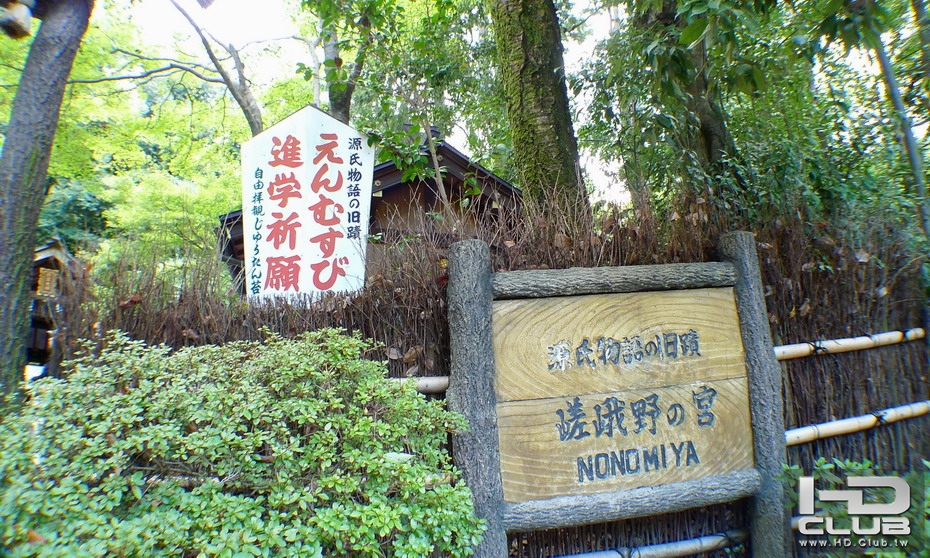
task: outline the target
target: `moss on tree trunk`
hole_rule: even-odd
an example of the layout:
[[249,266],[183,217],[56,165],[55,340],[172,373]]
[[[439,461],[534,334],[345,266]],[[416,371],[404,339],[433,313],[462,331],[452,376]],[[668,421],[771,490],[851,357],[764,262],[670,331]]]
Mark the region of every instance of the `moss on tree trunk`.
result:
[[570,114],[564,70],[563,52],[557,11],[552,0],[491,0],[494,32],[498,47],[499,68],[503,80],[514,150],[514,157],[523,193],[534,199],[553,198],[564,211],[577,210],[580,201],[586,209],[586,198],[580,172],[577,143]]

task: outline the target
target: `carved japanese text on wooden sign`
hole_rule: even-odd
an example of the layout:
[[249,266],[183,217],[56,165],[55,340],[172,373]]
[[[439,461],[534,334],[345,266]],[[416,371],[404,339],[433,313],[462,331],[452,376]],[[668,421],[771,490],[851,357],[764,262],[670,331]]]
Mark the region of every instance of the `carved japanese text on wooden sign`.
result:
[[497,372],[495,381],[504,501],[513,502],[616,491],[700,478],[754,467],[746,367],[734,295],[731,287],[672,291],[611,294],[495,301],[493,305],[493,340]]

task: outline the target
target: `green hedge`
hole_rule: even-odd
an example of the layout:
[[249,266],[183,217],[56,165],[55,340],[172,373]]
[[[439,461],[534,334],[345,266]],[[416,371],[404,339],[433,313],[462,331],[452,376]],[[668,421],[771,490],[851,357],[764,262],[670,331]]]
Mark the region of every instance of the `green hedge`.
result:
[[475,517],[470,492],[460,481],[443,446],[450,432],[464,427],[463,419],[446,411],[441,402],[424,398],[411,387],[384,378],[384,364],[361,359],[369,343],[333,330],[308,333],[290,341],[271,335],[265,342],[199,347],[174,352],[164,347],[151,347],[111,333],[99,354],[70,362],[68,381],[44,380],[30,386],[26,405],[0,422],[0,556],[469,556],[484,527]]

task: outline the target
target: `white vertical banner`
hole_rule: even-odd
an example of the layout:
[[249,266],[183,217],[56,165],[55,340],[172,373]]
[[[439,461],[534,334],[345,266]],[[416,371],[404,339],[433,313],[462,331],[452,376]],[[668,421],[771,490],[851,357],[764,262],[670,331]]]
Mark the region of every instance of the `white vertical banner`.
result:
[[375,150],[368,145],[367,136],[315,108],[307,106],[242,145],[243,207],[242,213],[246,291],[249,296],[264,296],[358,291],[364,286],[366,254]]

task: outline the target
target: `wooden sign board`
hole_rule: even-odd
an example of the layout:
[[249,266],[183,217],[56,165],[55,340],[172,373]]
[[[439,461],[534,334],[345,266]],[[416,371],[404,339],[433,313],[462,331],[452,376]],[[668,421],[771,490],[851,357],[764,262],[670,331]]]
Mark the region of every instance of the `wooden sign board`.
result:
[[497,301],[492,304],[493,342],[497,371],[495,382],[504,501],[516,502],[621,490],[687,480],[752,468],[753,454],[747,375],[733,288],[614,294]]
[[750,498],[749,515],[753,556],[787,556],[790,531],[782,486],[775,479],[785,464],[784,426],[781,371],[774,357],[753,235],[740,232],[723,235],[717,247],[722,262],[492,273],[489,246],[478,240],[462,241],[450,247],[448,287],[451,369],[447,403],[469,421],[469,429],[452,437],[454,459],[473,494],[476,512],[488,522],[484,538],[474,549],[477,558],[496,558],[508,555],[508,534],[677,512]]

